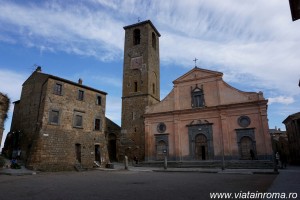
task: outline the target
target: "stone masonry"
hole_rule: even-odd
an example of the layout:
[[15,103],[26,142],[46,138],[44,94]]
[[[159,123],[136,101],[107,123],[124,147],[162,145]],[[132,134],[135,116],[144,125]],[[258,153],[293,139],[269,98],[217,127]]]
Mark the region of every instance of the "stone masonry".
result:
[[15,106],[10,135],[11,134],[18,132],[17,142],[13,146],[14,150],[21,148],[21,157],[25,163],[26,167],[37,170],[48,171],[73,170],[75,165],[80,165],[84,168],[91,168],[95,165],[94,160],[100,165],[104,165],[109,162],[106,139],[104,134],[105,120],[106,93],[83,85],[81,80],[77,83],[47,74],[42,73],[39,66],[36,71],[24,82],[20,101],[15,102]]
[[122,124],[120,152],[119,156],[122,158],[126,155],[131,159],[136,155],[140,160],[144,160],[145,150],[145,139],[144,114],[146,106],[159,102],[160,96],[160,78],[159,55],[159,39],[160,35],[150,20],[124,27],[125,33],[124,59],[123,70],[123,82],[122,105]]

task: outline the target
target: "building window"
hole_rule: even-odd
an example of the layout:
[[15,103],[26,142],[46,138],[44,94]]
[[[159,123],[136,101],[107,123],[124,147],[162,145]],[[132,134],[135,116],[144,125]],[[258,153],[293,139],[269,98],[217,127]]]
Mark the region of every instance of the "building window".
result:
[[101,120],[99,119],[95,119],[94,130],[95,130],[99,131],[101,128]]
[[166,127],[165,123],[162,122],[158,124],[157,127],[157,131],[160,133],[164,133],[166,131]]
[[249,117],[247,116],[241,116],[238,118],[238,122],[239,126],[240,126],[244,128],[248,127],[250,125],[251,121]]
[[59,122],[59,111],[57,110],[51,110],[49,114],[49,122],[52,124],[57,124],[58,126]]
[[193,108],[204,107],[204,97],[203,90],[197,87],[192,91],[192,106]]
[[134,83],[134,92],[137,92],[138,90],[138,86],[136,80]]
[[152,46],[155,50],[156,48],[156,36],[154,32],[152,32]]
[[133,33],[134,38],[133,36],[134,40],[134,45],[136,45],[140,44],[140,30],[139,29],[135,29]]
[[78,100],[83,101],[84,99],[84,91],[80,90],[78,90]]
[[56,83],[54,89],[54,94],[58,95],[62,95],[62,84],[58,83]]
[[83,124],[83,119],[82,115],[75,115],[74,122],[74,127],[78,127],[81,128]]
[[96,102],[97,105],[101,105],[102,104],[102,100],[101,96],[97,95]]

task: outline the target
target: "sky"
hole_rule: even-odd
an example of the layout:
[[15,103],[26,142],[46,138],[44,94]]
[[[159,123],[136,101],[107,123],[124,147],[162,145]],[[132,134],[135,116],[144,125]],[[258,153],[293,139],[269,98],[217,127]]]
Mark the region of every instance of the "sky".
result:
[[[278,0],[267,1],[255,0],[183,0],[42,0],[0,0],[0,92],[7,94],[12,102],[19,100],[23,83],[31,74],[35,70],[37,65],[42,67],[42,72],[58,76],[76,82],[79,78],[83,79],[83,84],[108,93],[107,98],[106,116],[120,125],[121,113],[122,79],[124,40],[125,31],[122,27],[150,19],[161,35],[160,40],[161,100],[174,88],[171,82],[195,67],[194,59],[198,58],[197,67],[222,72],[224,81],[241,91],[256,92],[262,91],[268,100],[268,111],[269,127],[286,129],[282,121],[289,115],[300,111],[300,89],[298,85],[300,76],[300,20],[292,22],[288,1]],[[11,104],[2,142],[2,147],[6,136],[10,129],[13,108],[13,104]]]

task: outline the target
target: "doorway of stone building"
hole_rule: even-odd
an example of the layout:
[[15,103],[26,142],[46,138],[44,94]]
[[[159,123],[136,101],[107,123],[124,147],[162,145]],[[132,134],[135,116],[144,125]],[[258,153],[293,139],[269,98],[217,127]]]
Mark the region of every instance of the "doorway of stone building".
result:
[[208,158],[208,148],[207,139],[205,135],[201,134],[200,134],[195,137],[195,159],[198,160],[207,160]]
[[75,144],[75,149],[76,159],[80,164],[81,162],[81,144],[77,144],[79,143]]
[[100,146],[99,145],[95,145],[95,161],[99,162],[100,164],[101,162],[101,157]]
[[164,158],[167,154],[167,145],[165,141],[161,140],[157,143],[156,152],[156,159],[159,160],[164,160]]
[[110,161],[117,161],[116,156],[116,135],[111,133],[110,133],[108,137],[108,149]]
[[251,138],[246,136],[245,136],[241,138],[240,143],[240,147],[241,159],[246,160],[250,160],[251,158],[250,150],[254,149],[253,148],[253,142]]

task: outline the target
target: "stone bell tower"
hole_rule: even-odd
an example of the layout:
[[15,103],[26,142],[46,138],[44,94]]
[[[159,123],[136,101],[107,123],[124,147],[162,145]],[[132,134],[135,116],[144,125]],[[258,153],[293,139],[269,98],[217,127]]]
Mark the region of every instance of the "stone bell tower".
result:
[[131,159],[135,156],[137,156],[139,160],[144,160],[145,150],[145,138],[144,115],[146,106],[154,104],[160,101],[160,79],[159,44],[159,40],[160,34],[149,19],[148,21],[139,22],[135,24],[124,27],[125,33],[124,58],[123,69],[123,79],[122,102],[122,115],[121,124],[122,128],[121,135],[121,148],[122,154],[127,155]]

